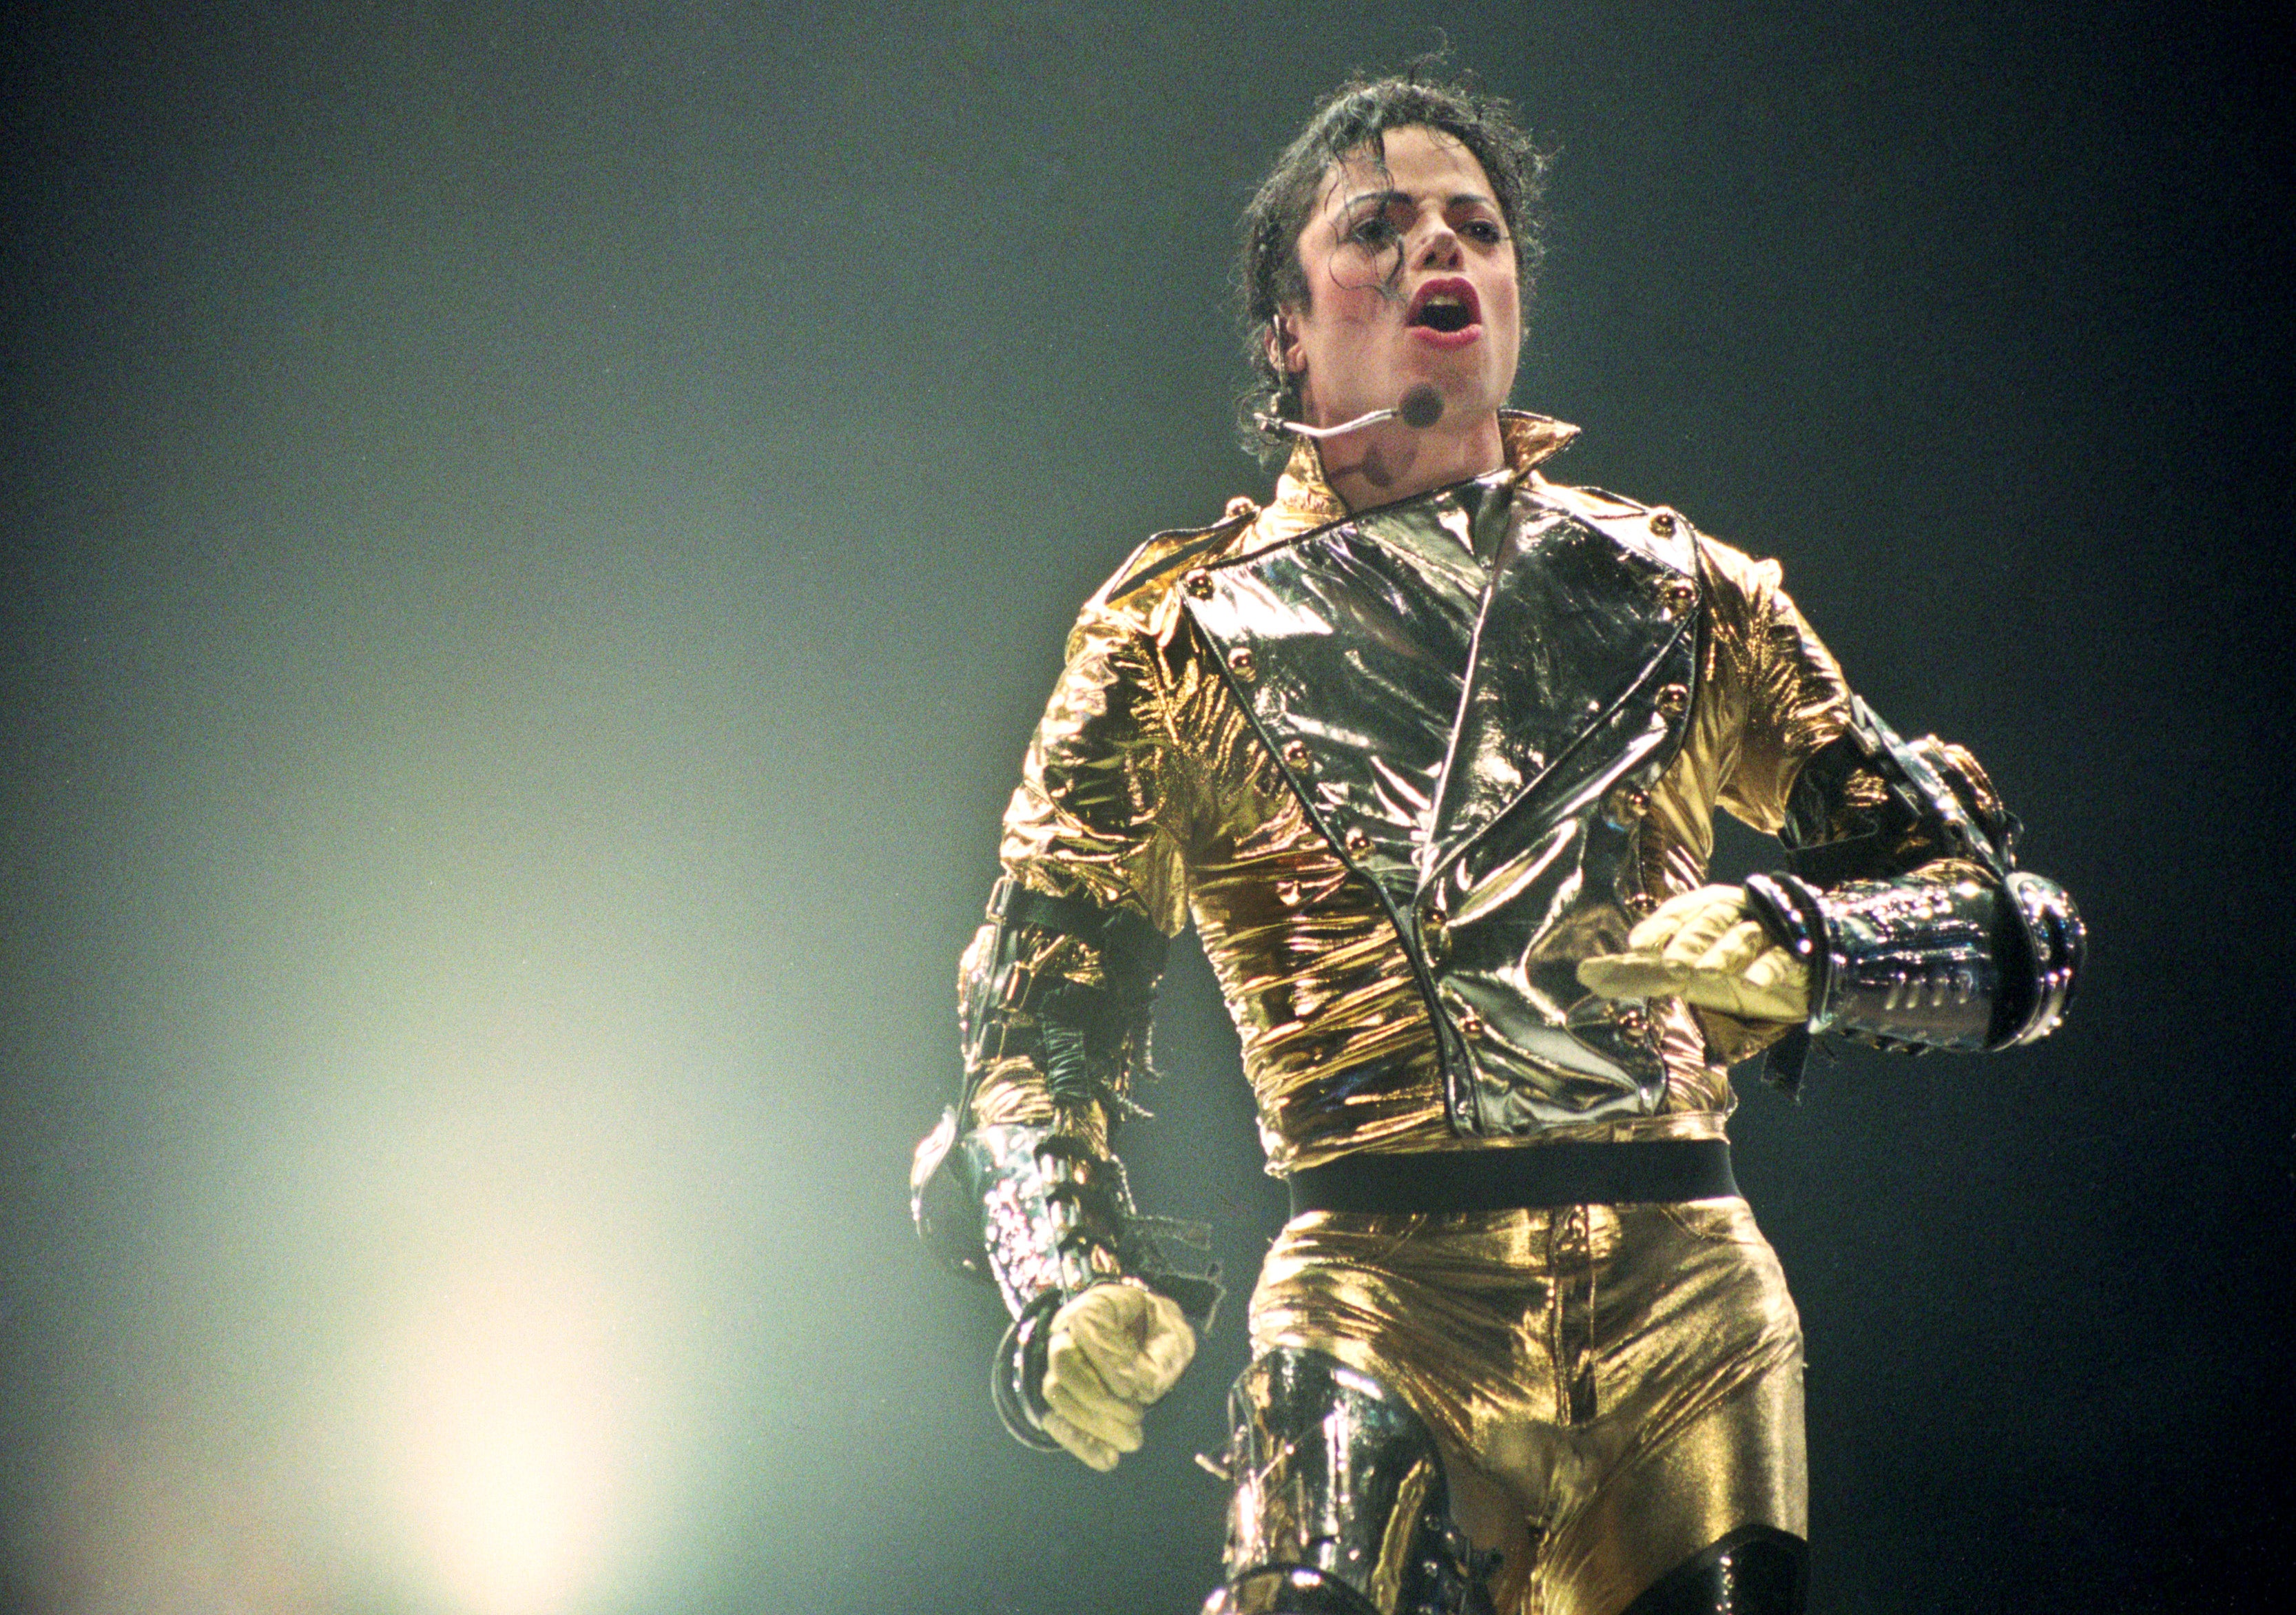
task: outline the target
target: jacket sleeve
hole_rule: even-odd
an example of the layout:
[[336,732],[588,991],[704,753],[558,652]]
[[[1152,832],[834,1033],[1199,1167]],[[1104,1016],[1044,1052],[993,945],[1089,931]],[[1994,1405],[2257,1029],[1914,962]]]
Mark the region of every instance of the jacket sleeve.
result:
[[959,1030],[965,1073],[960,1098],[919,1150],[912,1195],[920,1231],[955,1267],[995,1282],[1013,1320],[992,1375],[999,1412],[1018,1439],[1041,1447],[1042,1326],[1061,1303],[1096,1283],[1129,1279],[1168,1293],[1197,1322],[1206,1323],[1219,1294],[1216,1276],[1182,1273],[1167,1258],[1158,1236],[1176,1230],[1138,1213],[1112,1142],[1120,1121],[1141,1112],[1131,1095],[1148,1070],[1149,1021],[1168,939],[1185,918],[1185,819],[1153,646],[1140,630],[1095,600],[1070,638],[1066,665],[1029,749],[1003,827],[1001,877],[958,971]]
[[2018,826],[1973,756],[1931,735],[1906,742],[1846,688],[1837,665],[1779,586],[1777,570],[1715,545],[1712,566],[1729,586],[1715,592],[1716,670],[1743,695],[1739,746],[1718,799],[1748,823],[1779,834],[1788,851],[1787,869],[1749,879],[1749,904],[1775,936],[1811,967],[1814,1010],[1809,1024],[1773,1048],[1768,1074],[1790,1089],[1798,1082],[1810,1033],[1833,1031],[1893,1050],[1997,1049],[2038,1039],[2062,1021],[2085,948],[2085,929],[2069,897],[2052,881],[2017,866]]

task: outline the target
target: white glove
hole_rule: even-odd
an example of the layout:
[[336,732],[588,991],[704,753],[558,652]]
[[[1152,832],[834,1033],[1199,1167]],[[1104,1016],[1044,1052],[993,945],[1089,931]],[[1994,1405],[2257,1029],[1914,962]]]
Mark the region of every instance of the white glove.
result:
[[1043,1430],[1083,1463],[1102,1472],[1115,1468],[1120,1455],[1141,1447],[1144,1411],[1169,1390],[1193,1356],[1196,1338],[1177,1305],[1167,1297],[1128,1282],[1098,1284],[1062,1306],[1052,1318],[1042,1394],[1048,1411],[1043,1421]]
[[1628,952],[1588,957],[1577,967],[1579,982],[1603,996],[1643,998],[1673,996],[1709,1009],[1751,1021],[1805,1021],[1810,1013],[1811,980],[1807,966],[1775,941],[1747,909],[1743,889],[1738,886],[1714,885],[1670,898],[1634,928],[1628,938]]

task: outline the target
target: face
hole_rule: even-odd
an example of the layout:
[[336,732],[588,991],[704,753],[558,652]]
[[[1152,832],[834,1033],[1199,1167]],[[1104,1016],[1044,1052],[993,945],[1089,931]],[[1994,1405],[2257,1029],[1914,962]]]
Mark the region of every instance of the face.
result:
[[1332,424],[1375,409],[1391,408],[1416,383],[1431,383],[1444,396],[1446,424],[1487,421],[1510,391],[1519,355],[1520,317],[1515,249],[1481,166],[1464,145],[1438,131],[1414,126],[1386,131],[1384,164],[1366,147],[1330,169],[1296,248],[1309,294],[1306,307],[1285,307],[1272,338],[1279,365],[1300,378],[1308,424]]

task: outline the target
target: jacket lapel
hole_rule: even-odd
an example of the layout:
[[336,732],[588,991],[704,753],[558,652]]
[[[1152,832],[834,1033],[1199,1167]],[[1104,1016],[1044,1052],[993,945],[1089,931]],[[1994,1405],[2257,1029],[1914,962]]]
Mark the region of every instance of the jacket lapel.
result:
[[1452,530],[1464,522],[1457,500],[1449,490],[1372,519],[1340,521],[1245,556],[1187,574],[1180,591],[1219,668],[1294,791],[1345,857],[1397,895],[1408,894],[1459,705],[1460,675],[1468,661],[1486,579],[1481,568]]
[[1573,797],[1589,770],[1613,775],[1620,760],[1656,744],[1669,752],[1685,711],[1694,654],[1690,614],[1669,604],[1669,586],[1689,574],[1687,545],[1677,558],[1653,543],[1644,522],[1589,522],[1526,488],[1508,502],[1489,585],[1482,600],[1461,681],[1460,704],[1420,865],[1421,887],[1430,884],[1504,820],[1546,819],[1542,805]]
[[1290,783],[1328,837],[1400,902],[1447,878],[1455,889],[1512,855],[1490,838],[1505,824],[1510,847],[1561,804],[1574,802],[1594,773],[1611,781],[1675,749],[1696,660],[1692,613],[1678,609],[1678,581],[1692,572],[1687,539],[1657,540],[1642,520],[1608,520],[1566,508],[1542,485],[1502,473],[1308,531],[1185,574],[1181,593],[1218,665]]

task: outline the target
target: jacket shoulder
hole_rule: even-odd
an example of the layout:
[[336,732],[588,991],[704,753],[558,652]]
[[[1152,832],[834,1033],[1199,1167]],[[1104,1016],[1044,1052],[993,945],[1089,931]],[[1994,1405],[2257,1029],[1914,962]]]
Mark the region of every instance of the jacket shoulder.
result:
[[1562,484],[1532,471],[1527,488],[1538,500],[1600,532],[1624,549],[1678,573],[1693,574],[1698,571],[1700,553],[1710,541],[1670,505],[1645,504],[1590,485]]
[[1534,470],[1526,480],[1530,488],[1544,500],[1585,519],[1603,521],[1646,517],[1657,508],[1589,484],[1575,484],[1556,481]]
[[1088,608],[1146,619],[1191,567],[1220,557],[1235,546],[1259,514],[1259,507],[1249,498],[1231,499],[1220,521],[1205,527],[1171,529],[1154,534],[1132,552],[1096,594]]
[[[1709,583],[1752,598],[1777,589],[1783,574],[1776,561],[1759,558],[1694,525],[1669,505],[1647,504],[1592,485],[1564,485],[1538,477],[1536,485],[1539,495],[1572,514],[1620,536],[1629,536],[1638,547],[1654,547],[1668,560],[1685,570],[1694,570]],[[1652,546],[1648,539],[1672,540]]]

